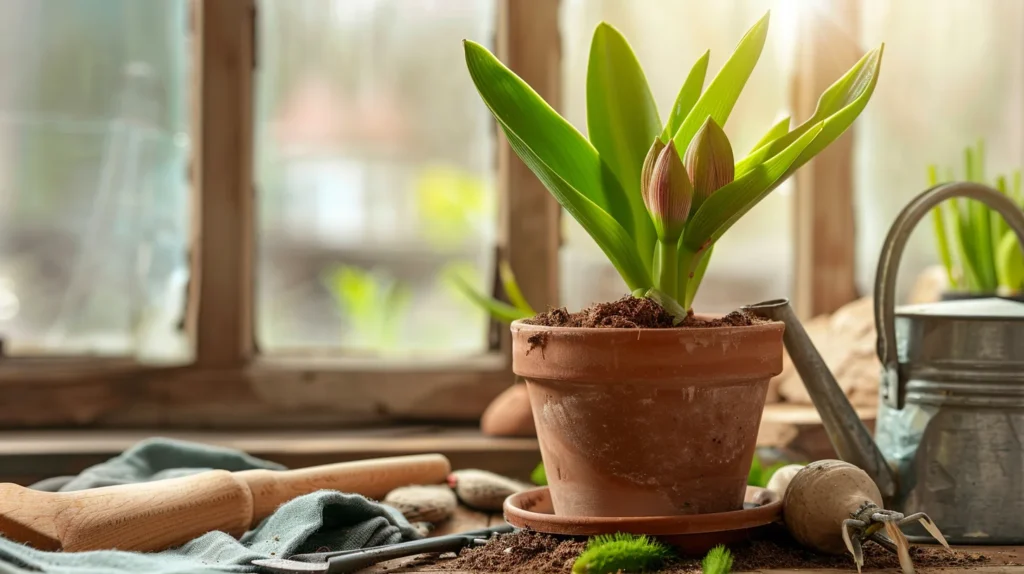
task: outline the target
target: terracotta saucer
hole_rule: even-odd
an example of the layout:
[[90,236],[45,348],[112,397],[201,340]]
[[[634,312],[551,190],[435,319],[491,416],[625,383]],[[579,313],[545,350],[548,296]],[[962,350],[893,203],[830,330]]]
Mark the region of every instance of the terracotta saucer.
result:
[[[782,515],[782,502],[776,493],[748,485],[743,510],[719,513],[671,516],[631,517],[588,517],[558,516],[554,515],[548,487],[541,487],[514,494],[505,500],[503,508],[506,521],[514,527],[548,534],[570,536],[588,536],[621,532],[625,533],[650,535],[676,547],[684,554],[702,554],[716,545],[735,543],[750,537],[754,530],[780,520]],[[755,498],[765,503],[757,505]]]

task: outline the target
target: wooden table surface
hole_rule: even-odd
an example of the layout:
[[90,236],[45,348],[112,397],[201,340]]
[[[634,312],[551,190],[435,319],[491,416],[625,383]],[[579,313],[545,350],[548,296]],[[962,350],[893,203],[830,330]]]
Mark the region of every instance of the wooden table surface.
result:
[[[946,573],[970,571],[980,574],[1024,574],[1024,566],[1009,564],[1024,564],[1024,547],[992,546],[953,547],[967,553],[980,553],[989,557],[990,561],[983,565],[966,567],[932,568],[919,567],[915,570],[920,573]],[[446,559],[411,557],[387,562],[362,572],[366,574],[428,573],[465,574],[499,574],[480,571],[467,571],[444,569],[443,564]],[[454,516],[430,534],[436,536],[483,528],[503,522],[503,518],[499,514],[490,515],[473,511],[460,507]],[[769,569],[756,571],[768,574],[806,574],[848,572],[857,572],[853,565],[848,569],[824,569],[818,568],[796,569]],[[898,574],[900,569],[866,569],[865,572]],[[740,570],[732,574],[743,574]]]

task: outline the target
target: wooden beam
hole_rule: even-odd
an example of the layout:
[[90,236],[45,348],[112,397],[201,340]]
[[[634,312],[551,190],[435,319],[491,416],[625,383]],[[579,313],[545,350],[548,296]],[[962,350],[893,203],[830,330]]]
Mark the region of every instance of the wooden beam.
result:
[[253,176],[252,172],[253,76],[255,45],[255,0],[192,0],[194,54],[193,145],[192,169],[193,197],[192,277],[190,283],[187,325],[196,343],[196,366],[207,368],[243,367],[253,351],[252,319],[253,289]]
[[[832,312],[858,297],[855,281],[855,233],[853,178],[853,128],[796,173],[794,232],[795,266],[794,304],[799,315],[809,317]],[[818,97],[863,55],[858,42],[857,8],[855,0],[829,0],[800,6],[796,65],[792,104],[795,119],[801,121],[813,115]]]
[[[499,171],[502,205],[501,237],[504,249],[526,299],[538,311],[557,305],[559,292],[560,207],[543,185],[524,163],[517,157],[501,135],[499,153]],[[558,22],[559,0],[504,0],[500,5],[498,54],[505,64],[531,86],[555,109],[559,109],[561,92],[561,42]]]

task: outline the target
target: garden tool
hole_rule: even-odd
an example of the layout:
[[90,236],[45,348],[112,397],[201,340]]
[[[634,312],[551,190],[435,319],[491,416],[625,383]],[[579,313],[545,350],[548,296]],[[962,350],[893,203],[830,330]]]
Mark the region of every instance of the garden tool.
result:
[[336,490],[378,499],[397,487],[413,484],[442,484],[451,470],[449,460],[440,454],[422,454],[340,463],[286,471],[258,469],[235,472],[213,470],[178,478],[57,493],[37,491],[13,484],[0,484],[0,534],[12,540],[25,543],[42,550],[80,551],[110,549],[137,551],[158,551],[182,544],[209,531],[219,530],[238,537],[270,515],[282,504],[296,497],[323,489]]
[[[925,512],[952,544],[1024,544],[1024,349],[1024,303],[998,298],[947,301],[894,308],[896,271],[908,239],[915,225],[942,201],[962,197],[982,202],[999,212],[1024,246],[1024,212],[1002,193],[981,184],[961,182],[936,186],[918,195],[899,214],[885,239],[877,269],[874,300],[878,353],[882,366],[879,409],[875,441],[846,398],[786,300],[769,301],[744,308],[758,316],[785,322],[784,344],[817,409],[833,447],[841,459],[865,470],[874,480],[889,509],[911,515]],[[929,537],[919,526],[908,525],[909,540],[927,541]]]
[[283,574],[317,573],[322,574],[339,574],[357,571],[388,560],[421,554],[458,552],[465,548],[486,543],[487,539],[494,535],[513,532],[514,528],[507,523],[489,528],[389,545],[353,550],[302,554],[294,555],[286,559],[254,559],[253,564],[269,572]]

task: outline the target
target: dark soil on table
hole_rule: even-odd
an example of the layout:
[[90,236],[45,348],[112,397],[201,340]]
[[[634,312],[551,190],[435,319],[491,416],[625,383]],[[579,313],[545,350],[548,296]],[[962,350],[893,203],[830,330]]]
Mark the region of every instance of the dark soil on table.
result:
[[[484,547],[463,551],[458,558],[437,565],[446,570],[454,570],[520,574],[570,573],[575,561],[586,545],[583,540],[559,539],[548,535],[522,532],[497,537]],[[849,555],[835,556],[817,554],[798,545],[783,532],[773,531],[762,539],[730,547],[734,558],[732,572],[754,571],[766,569],[829,568],[855,572],[854,560]],[[914,565],[919,568],[939,567],[968,569],[985,565],[991,559],[981,553],[950,552],[937,547],[913,547],[910,552]],[[898,558],[874,543],[866,543],[863,548],[865,556],[864,570],[900,568]],[[658,571],[663,574],[696,574],[702,572],[699,558],[674,558]]]
[[[570,313],[564,308],[551,309],[524,321],[528,324],[555,327],[614,328],[673,328],[672,317],[657,303],[649,299],[628,295],[616,301],[604,303],[596,303],[578,312]],[[674,327],[701,328],[732,326],[749,326],[767,321],[741,311],[735,311],[725,316],[712,320],[703,320],[691,314],[679,325]]]

